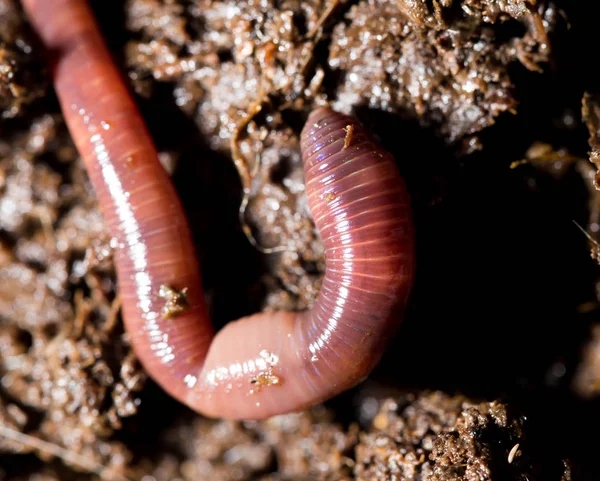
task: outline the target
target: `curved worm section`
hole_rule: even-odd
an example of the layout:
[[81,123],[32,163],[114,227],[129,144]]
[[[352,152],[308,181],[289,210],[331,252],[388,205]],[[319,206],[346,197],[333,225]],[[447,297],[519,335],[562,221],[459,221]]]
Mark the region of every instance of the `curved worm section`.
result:
[[[339,393],[360,381],[379,360],[386,342],[399,323],[411,288],[414,268],[414,247],[408,195],[392,158],[376,144],[354,119],[324,108],[311,113],[301,137],[309,206],[326,248],[326,271],[320,295],[313,309],[303,313],[263,313],[230,323],[214,337],[205,306],[195,253],[185,215],[172,184],[160,164],[152,140],[108,52],[87,4],[82,0],[22,0],[32,22],[56,60],[54,71],[55,86],[69,129],[82,156],[95,189],[110,233],[118,240],[116,263],[126,329],[139,359],[153,379],[176,398],[204,415],[240,419],[256,419],[301,409]],[[164,285],[187,290],[188,309],[172,317],[165,313]]]
[[326,109],[319,109],[311,114],[301,135],[307,194],[310,210],[325,247],[326,270],[318,300],[311,310],[300,315],[303,319],[298,326],[302,338],[306,339],[312,360],[320,360],[308,368],[316,382],[323,378],[335,384],[335,379],[344,379],[344,389],[357,382],[373,368],[380,356],[387,340],[399,325],[413,281],[414,265],[414,245],[412,221],[408,195],[392,156],[375,143],[365,129],[352,118]]

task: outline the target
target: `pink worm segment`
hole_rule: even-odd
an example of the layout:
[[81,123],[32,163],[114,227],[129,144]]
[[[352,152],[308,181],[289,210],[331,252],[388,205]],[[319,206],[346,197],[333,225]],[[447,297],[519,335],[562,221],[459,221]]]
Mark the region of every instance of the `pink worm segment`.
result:
[[[89,7],[84,0],[22,0],[30,19],[48,49],[57,55],[53,81],[70,131],[84,160],[111,235],[118,240],[116,263],[126,329],[139,359],[152,378],[174,397],[204,415],[238,419],[258,419],[307,407],[352,387],[367,375],[380,358],[388,338],[399,325],[414,278],[414,244],[409,199],[392,157],[380,148],[354,119],[327,109],[318,109],[310,115],[301,137],[307,192],[310,209],[326,249],[326,271],[318,300],[311,310],[301,313],[280,312],[259,314],[230,323],[215,336],[204,303],[198,266],[186,218],[174,187],[158,160],[156,149],[119,73],[110,56]],[[168,320],[160,315],[165,301],[157,295],[162,284],[189,289],[190,310]],[[344,148],[348,125],[355,127],[348,147]]]

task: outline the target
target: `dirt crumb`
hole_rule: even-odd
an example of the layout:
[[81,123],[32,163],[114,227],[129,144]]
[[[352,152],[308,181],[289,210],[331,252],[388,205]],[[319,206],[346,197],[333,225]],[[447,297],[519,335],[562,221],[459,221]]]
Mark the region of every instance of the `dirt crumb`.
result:
[[[513,413],[508,406],[497,401],[478,403],[459,395],[452,396],[439,392],[411,394],[384,401],[369,431],[360,435],[360,442],[356,449],[356,460],[355,474],[357,480],[394,479],[447,481],[452,480],[532,479],[534,474],[541,469],[551,469],[546,473],[554,473],[548,479],[560,480],[564,470],[560,460],[546,461],[543,456],[533,458],[525,455],[529,445],[526,426],[523,416]],[[514,449],[515,445],[520,448],[517,456]]]
[[[539,70],[538,64],[549,60],[549,47],[538,38],[546,33],[538,30],[538,15],[546,19],[544,25],[551,26],[557,13],[551,6],[535,13],[525,8],[525,2],[517,2],[511,6],[504,2],[462,2],[460,15],[443,20],[443,15],[453,2],[447,2],[448,8],[443,8],[444,2],[433,2],[437,7],[432,11],[426,1],[408,2],[379,1],[361,2],[351,8],[347,16],[350,24],[342,23],[334,27],[329,58],[330,69],[344,71],[343,82],[339,87],[334,107],[347,112],[359,105],[374,109],[392,112],[408,111],[417,116],[423,124],[435,124],[449,141],[456,141],[493,124],[500,113],[513,111],[517,105],[508,66],[517,60],[530,69]],[[496,31],[492,24],[501,21],[503,12],[524,23],[528,31],[524,36],[513,37],[500,44],[495,41]]]
[[188,481],[232,481],[257,480],[264,481],[287,480],[351,480],[352,450],[357,440],[355,432],[346,433],[340,425],[332,422],[331,412],[319,407],[307,412],[274,417],[266,421],[244,423],[198,419],[190,423],[184,423],[170,430],[164,438],[168,444],[157,459],[144,459],[133,471],[160,480],[179,478]]
[[161,312],[164,319],[171,319],[182,313],[189,309],[189,305],[187,299],[187,295],[188,289],[186,288],[179,290],[167,285],[161,285],[159,291],[159,297],[165,299],[165,304],[163,307]]
[[255,386],[258,391],[263,387],[276,386],[280,385],[281,381],[280,377],[272,373],[272,371],[268,371],[266,372],[262,372],[257,374],[257,376],[251,379],[250,383]]
[[589,133],[590,158],[590,162],[596,167],[597,171],[594,181],[594,186],[600,191],[600,96],[587,93],[583,96],[582,107],[582,115],[588,129]]
[[354,125],[350,124],[345,127],[344,130],[346,133],[344,140],[344,144],[342,150],[345,150],[351,146],[354,130]]
[[0,113],[3,118],[12,118],[22,113],[24,106],[41,97],[45,94],[48,83],[41,52],[30,30],[24,21],[19,4],[16,0],[0,0],[0,7],[0,56]]

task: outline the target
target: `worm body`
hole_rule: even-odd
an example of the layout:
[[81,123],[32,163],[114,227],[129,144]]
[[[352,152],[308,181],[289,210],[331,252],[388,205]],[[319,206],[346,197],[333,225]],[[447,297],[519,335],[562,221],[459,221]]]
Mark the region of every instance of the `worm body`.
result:
[[[309,207],[326,248],[326,271],[319,296],[313,308],[303,313],[279,312],[258,314],[230,323],[215,336],[204,303],[201,281],[191,237],[180,201],[158,158],[153,142],[108,52],[92,14],[84,0],[22,0],[32,22],[51,53],[55,54],[54,83],[66,121],[94,186],[109,232],[119,243],[115,259],[126,329],[139,359],[154,380],[177,399],[204,415],[240,419],[257,419],[302,408],[324,400],[356,384],[367,375],[380,358],[386,342],[400,322],[412,284],[414,265],[414,247],[409,198],[392,157],[380,148],[353,118],[322,108],[309,115],[301,140]],[[187,288],[187,309],[174,316],[165,315],[164,287]]]

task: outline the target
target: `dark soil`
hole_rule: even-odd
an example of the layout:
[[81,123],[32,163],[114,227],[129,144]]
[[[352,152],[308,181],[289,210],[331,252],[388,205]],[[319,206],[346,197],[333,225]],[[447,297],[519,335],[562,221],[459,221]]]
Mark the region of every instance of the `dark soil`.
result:
[[[306,204],[298,139],[305,116],[314,106],[328,104],[359,117],[396,156],[412,194],[417,228],[418,276],[409,316],[370,381],[311,412],[282,416],[256,424],[204,420],[168,398],[145,375],[131,352],[121,324],[111,245],[82,165],[66,131],[43,66],[43,56],[14,1],[0,0],[0,349],[0,479],[57,479],[224,480],[515,480],[522,481],[599,479],[595,444],[587,441],[600,427],[599,247],[592,241],[600,230],[600,195],[595,184],[600,148],[600,110],[592,61],[600,7],[591,2],[512,0],[136,0],[93,3],[115,56],[125,72],[184,203],[196,238],[212,315],[218,325],[259,309],[305,309],[316,299],[324,266],[323,249]],[[573,219],[589,232],[589,239],[572,223]]]
[[37,43],[21,13],[17,3],[7,0],[1,0],[0,5],[0,75],[0,110],[2,118],[12,118],[22,113],[24,105],[44,95],[46,83],[43,73],[45,69],[44,62],[40,55]]

